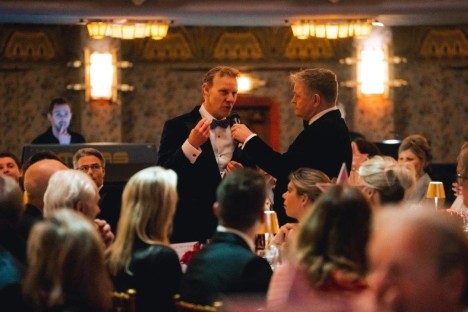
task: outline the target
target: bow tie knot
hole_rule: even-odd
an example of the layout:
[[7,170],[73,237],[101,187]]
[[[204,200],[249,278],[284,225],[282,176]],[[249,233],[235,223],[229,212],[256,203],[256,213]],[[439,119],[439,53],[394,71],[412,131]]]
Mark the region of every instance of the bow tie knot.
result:
[[215,129],[217,127],[227,128],[229,126],[230,122],[228,118],[226,118],[222,120],[212,119],[212,121],[210,127],[211,129]]

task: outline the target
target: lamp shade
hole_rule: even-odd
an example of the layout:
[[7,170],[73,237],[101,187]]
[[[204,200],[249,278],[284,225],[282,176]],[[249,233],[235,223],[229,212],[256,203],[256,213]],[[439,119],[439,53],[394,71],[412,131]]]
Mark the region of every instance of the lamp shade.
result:
[[445,198],[445,192],[443,183],[438,181],[432,181],[428,186],[427,192],[426,195],[427,198]]

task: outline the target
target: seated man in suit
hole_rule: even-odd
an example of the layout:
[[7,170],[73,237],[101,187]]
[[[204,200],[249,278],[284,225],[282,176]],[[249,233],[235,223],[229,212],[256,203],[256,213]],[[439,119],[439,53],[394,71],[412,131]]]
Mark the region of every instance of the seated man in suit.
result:
[[258,228],[263,221],[266,186],[264,177],[252,169],[245,169],[241,168],[234,171],[225,177],[217,189],[217,201],[214,205],[214,212],[218,219],[219,224],[210,243],[195,255],[189,263],[185,274],[182,279],[181,286],[181,299],[195,304],[211,304],[215,301],[225,301],[235,295],[256,294],[263,298],[266,293],[272,273],[271,267],[267,261],[254,253],[254,238]]
[[99,191],[100,198],[99,203],[100,212],[97,217],[106,221],[111,227],[114,233],[116,232],[121,206],[122,188],[114,188],[104,185],[105,169],[105,160],[101,152],[93,148],[81,148],[73,155],[73,168],[88,174],[95,183]]

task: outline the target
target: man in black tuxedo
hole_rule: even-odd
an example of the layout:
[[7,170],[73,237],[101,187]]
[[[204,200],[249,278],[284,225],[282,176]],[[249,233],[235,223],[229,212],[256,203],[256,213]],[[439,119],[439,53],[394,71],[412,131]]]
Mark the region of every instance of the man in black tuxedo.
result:
[[229,67],[219,66],[208,71],[203,80],[202,87],[204,100],[201,106],[197,106],[190,112],[167,121],[164,126],[160,143],[158,165],[172,169],[178,174],[178,187],[179,201],[174,220],[171,243],[194,241],[204,242],[213,235],[217,222],[212,210],[215,199],[216,189],[223,177],[237,167],[242,167],[241,163],[245,163],[240,154],[240,150],[237,143],[233,141],[230,130],[231,126],[229,116],[237,98],[237,78],[239,74],[238,70]]
[[289,221],[284,209],[282,195],[287,190],[288,176],[292,171],[304,167],[320,170],[327,174],[330,178],[337,177],[343,162],[351,169],[352,153],[348,129],[336,105],[338,86],[336,75],[332,71],[325,69],[307,69],[291,75],[291,80],[293,84],[293,97],[291,101],[294,107],[295,115],[303,120],[304,129],[297,137],[284,154],[275,151],[242,124],[233,125],[232,130],[233,138],[237,141],[243,143],[243,150],[257,165],[268,173],[277,178],[274,206],[281,224]]
[[223,179],[217,190],[217,201],[214,206],[214,211],[218,218],[219,222],[216,232],[209,244],[208,244],[193,256],[182,279],[180,291],[181,299],[193,303],[206,305],[211,304],[215,301],[225,301],[234,297],[255,294],[262,301],[267,291],[272,273],[271,267],[267,261],[254,253],[254,240],[256,233],[264,218],[264,205],[266,197],[266,183],[262,174],[250,168],[244,168],[235,171]]

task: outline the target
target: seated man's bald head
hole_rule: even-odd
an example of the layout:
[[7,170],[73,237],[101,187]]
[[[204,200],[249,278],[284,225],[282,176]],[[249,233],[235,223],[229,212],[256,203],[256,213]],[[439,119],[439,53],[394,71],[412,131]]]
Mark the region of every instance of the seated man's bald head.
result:
[[25,173],[24,176],[24,188],[27,193],[28,197],[28,203],[33,205],[42,211],[44,204],[43,200],[44,194],[47,188],[49,179],[52,174],[60,170],[64,170],[68,169],[63,163],[57,160],[53,159],[43,159],[31,165]]

